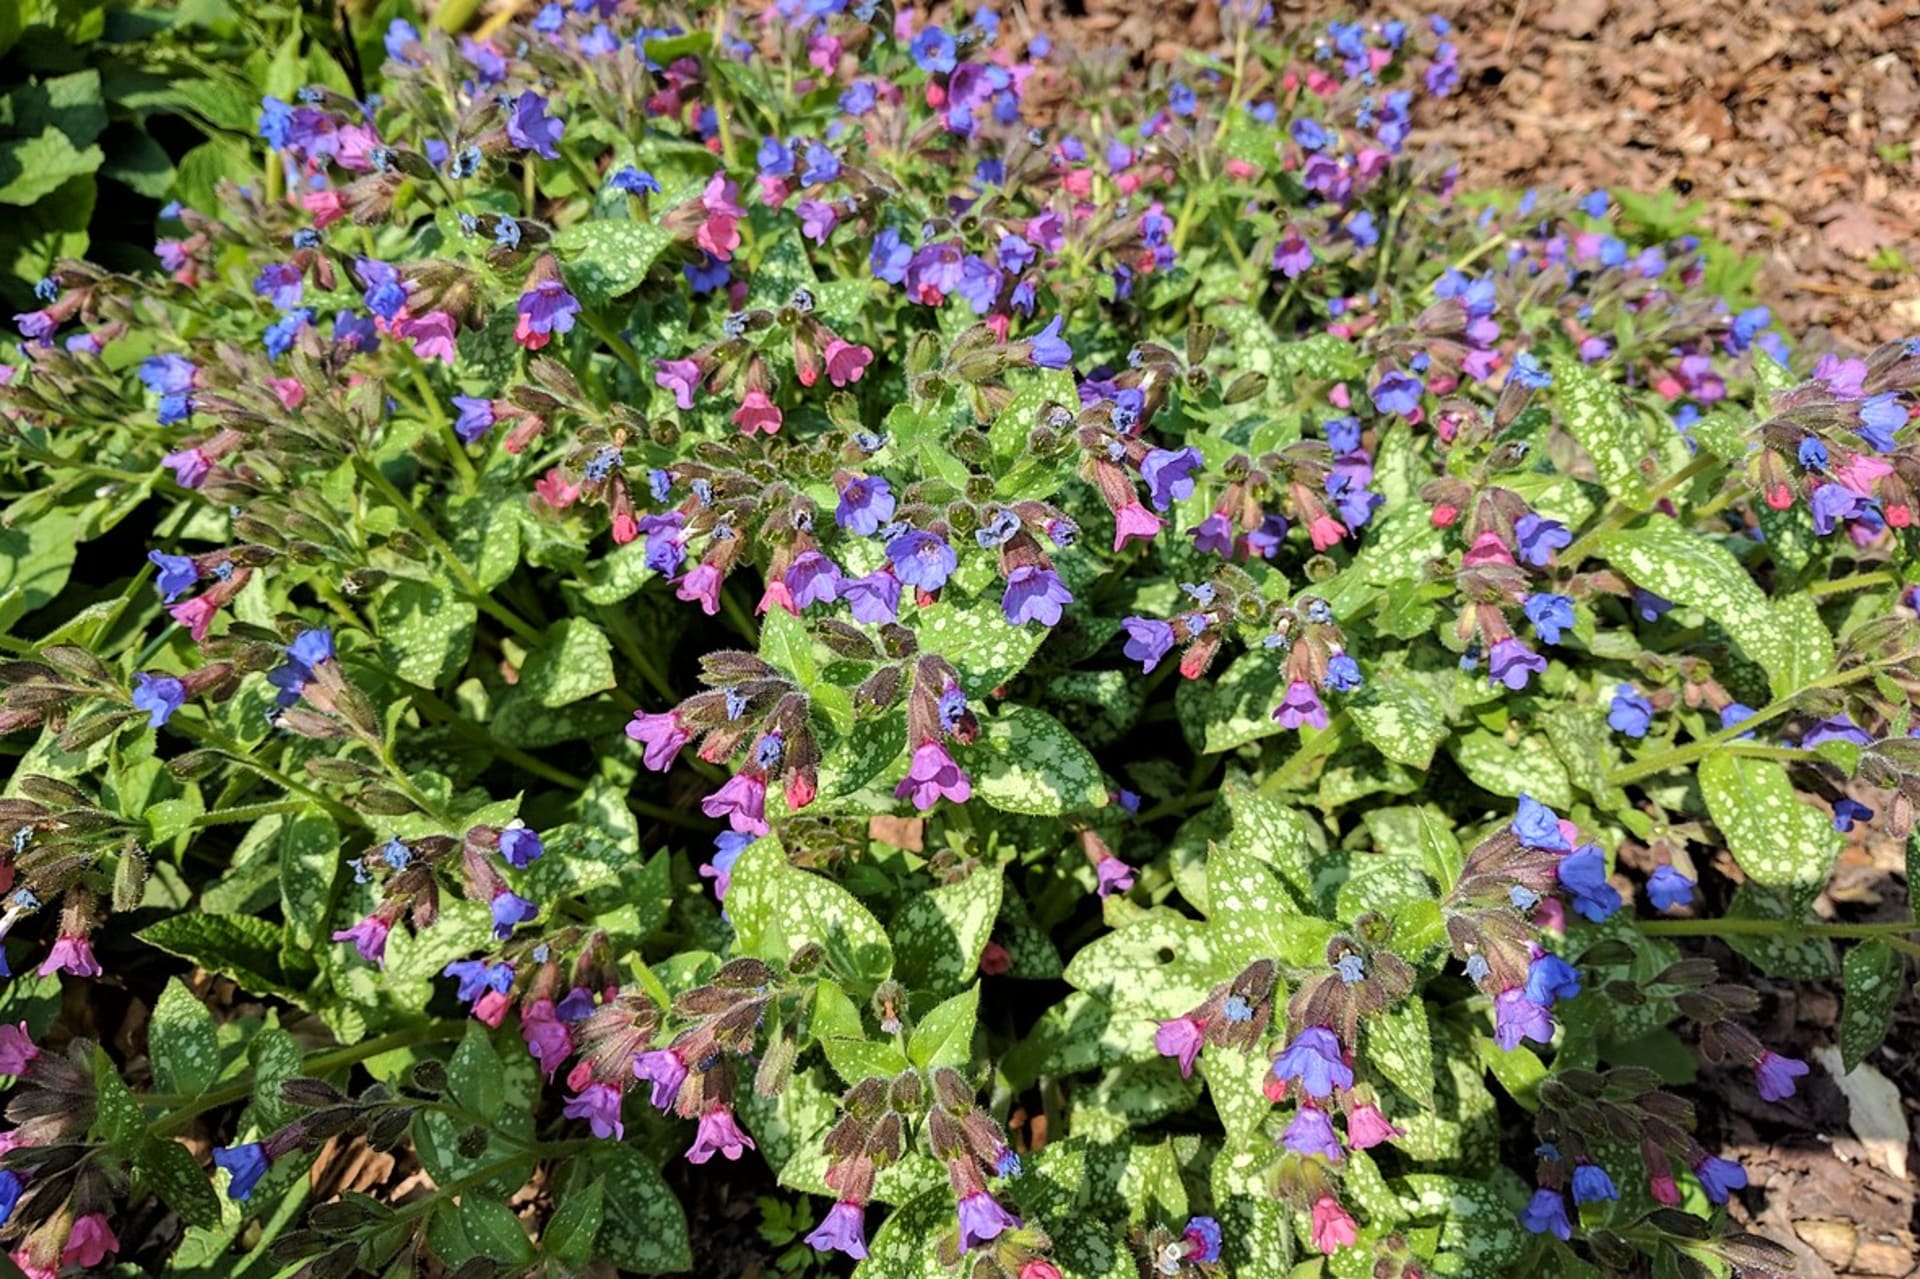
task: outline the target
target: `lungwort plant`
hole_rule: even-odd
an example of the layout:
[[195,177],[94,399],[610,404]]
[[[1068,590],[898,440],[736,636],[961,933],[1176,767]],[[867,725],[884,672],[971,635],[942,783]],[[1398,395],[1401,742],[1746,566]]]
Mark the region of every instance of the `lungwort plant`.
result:
[[[1685,1085],[1694,1048],[1778,1101],[1808,1067],[1751,1030],[1759,996],[1686,941],[1710,934],[1776,978],[1846,981],[1839,1047],[1850,1068],[1877,1050],[1903,983],[1915,927],[1815,917],[1845,831],[1905,834],[1919,798],[1915,345],[1854,357],[1789,348],[1764,309],[1714,295],[1703,244],[1632,230],[1605,194],[1458,197],[1447,157],[1407,146],[1415,112],[1460,74],[1445,22],[1276,31],[1267,12],[1230,8],[1226,50],[1142,73],[1065,53],[992,11],[932,19],[833,0],[662,11],[606,0],[546,7],[457,39],[393,20],[372,98],[316,88],[260,104],[258,158],[205,207],[169,207],[156,272],[123,276],[67,260],[47,278],[6,377],[4,851],[5,1237],[23,1271],[297,1275],[739,1271],[729,1200],[799,1196],[823,1265],[874,1277],[1441,1276],[1782,1273],[1791,1257],[1728,1220],[1746,1177]],[[319,1152],[398,1149],[424,1173],[394,1195],[310,1193]]]

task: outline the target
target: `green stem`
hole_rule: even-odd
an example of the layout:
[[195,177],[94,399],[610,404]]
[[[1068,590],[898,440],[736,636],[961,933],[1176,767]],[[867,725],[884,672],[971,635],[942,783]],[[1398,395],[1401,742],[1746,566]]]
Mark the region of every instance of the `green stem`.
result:
[[1877,924],[1833,924],[1753,918],[1689,919],[1637,921],[1638,929],[1647,936],[1783,936],[1798,939],[1817,937],[1859,940],[1878,939],[1903,955],[1920,958],[1920,945],[1902,935],[1920,931],[1920,921],[1911,920]]
[[[1773,701],[1750,717],[1702,740],[1645,758],[1612,773],[1608,779],[1610,785],[1623,786],[1636,780],[1691,763],[1768,722],[1788,713],[1802,694],[1820,689],[1840,687],[1872,677],[1876,667],[1859,667],[1817,679],[1794,693]],[[1791,758],[1809,758],[1812,752],[1796,751]],[[1749,747],[1739,753],[1750,755],[1765,748]]]
[[249,822],[271,815],[304,812],[309,806],[308,801],[287,799],[256,804],[224,808],[218,811],[204,813],[196,816],[187,823],[190,828],[201,828],[222,824]]
[[358,813],[280,769],[254,758],[250,750],[209,726],[198,726],[177,716],[168,726],[198,741],[221,751],[233,763],[267,778],[287,790],[301,794],[324,808],[335,820],[347,825],[370,829],[369,823]]
[[644,382],[645,378],[637,352],[619,333],[613,326],[590,309],[581,308],[580,317],[630,371]]
[[1840,578],[1812,584],[1807,589],[1809,594],[1820,597],[1897,583],[1897,577],[1890,570],[1867,571]]
[[[1642,508],[1626,505],[1616,497],[1603,512],[1598,522],[1584,533],[1558,557],[1561,564],[1569,566],[1577,565],[1595,540],[1620,527],[1643,512]],[[1718,460],[1704,452],[1695,456],[1685,467],[1669,476],[1648,493],[1644,503],[1650,509],[1658,500],[1716,464]]]
[[1310,765],[1337,749],[1345,743],[1352,720],[1347,712],[1341,711],[1331,717],[1326,729],[1319,732],[1310,740],[1302,743],[1298,750],[1260,786],[1260,794],[1267,795],[1282,793],[1290,789],[1301,780]]
[[627,807],[636,814],[678,827],[705,832],[710,831],[712,823],[681,811],[628,796]]

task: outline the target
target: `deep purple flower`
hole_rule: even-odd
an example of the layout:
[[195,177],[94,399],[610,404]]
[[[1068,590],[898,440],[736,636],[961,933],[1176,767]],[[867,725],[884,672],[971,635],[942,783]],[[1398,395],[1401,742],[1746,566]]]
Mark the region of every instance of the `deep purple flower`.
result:
[[1217,1263],[1220,1257],[1222,1242],[1222,1231],[1218,1221],[1208,1215],[1190,1218],[1183,1233],[1183,1237],[1188,1246],[1188,1260],[1207,1265]]
[[624,1126],[621,1119],[622,1091],[608,1083],[591,1082],[566,1102],[562,1112],[566,1118],[587,1119],[595,1138],[620,1140],[624,1138]]
[[1272,268],[1279,271],[1289,280],[1297,278],[1313,265],[1315,258],[1312,248],[1298,230],[1290,228],[1287,233],[1276,245],[1272,257]]
[[[517,305],[519,320],[515,332],[516,340],[534,349],[544,345],[545,339],[570,332],[574,326],[574,317],[581,311],[580,303],[559,279],[542,279],[521,295]],[[529,339],[536,334],[543,340],[538,342]]]
[[1796,1079],[1809,1073],[1809,1066],[1803,1061],[1765,1050],[1754,1060],[1753,1069],[1759,1095],[1768,1102],[1780,1102],[1794,1095]]
[[930,811],[942,796],[955,803],[965,803],[972,795],[969,775],[955,763],[944,744],[929,740],[917,746],[911,759],[908,773],[895,787],[896,798],[909,798],[920,812]]
[[252,284],[255,295],[267,298],[276,308],[285,311],[300,306],[303,294],[303,277],[301,272],[289,263],[269,263],[261,268]]
[[673,1107],[688,1073],[687,1065],[676,1052],[669,1050],[654,1050],[637,1054],[631,1067],[636,1078],[651,1083],[650,1103],[664,1113]]
[[377,915],[370,915],[348,929],[331,933],[331,939],[336,942],[351,942],[364,960],[377,966],[383,965],[385,947],[391,927],[389,922]]
[[1801,749],[1812,749],[1823,742],[1832,741],[1846,742],[1859,746],[1872,745],[1873,737],[1844,714],[1817,721],[1800,741]]
[[1520,1213],[1520,1222],[1533,1234],[1551,1233],[1564,1242],[1570,1240],[1572,1231],[1564,1196],[1559,1191],[1543,1188],[1537,1190],[1525,1209]]
[[1073,359],[1073,351],[1060,335],[1064,317],[1057,315],[1030,341],[1031,361],[1035,366],[1062,371],[1069,367]]
[[839,567],[818,550],[807,550],[794,557],[782,580],[791,594],[795,608],[804,609],[816,603],[830,603],[838,598],[842,577]]
[[1623,904],[1619,894],[1608,881],[1606,875],[1605,855],[1598,845],[1589,843],[1581,846],[1562,858],[1557,868],[1557,877],[1561,886],[1568,892],[1577,913],[1592,922],[1604,922]]
[[514,146],[533,151],[544,159],[559,159],[559,154],[555,145],[563,136],[564,124],[559,118],[546,115],[547,99],[532,90],[525,90],[516,99],[506,125],[507,138]]
[[1546,659],[1536,654],[1522,641],[1510,635],[1496,643],[1489,655],[1489,672],[1491,681],[1502,684],[1513,692],[1525,689],[1533,675],[1544,673],[1548,667]]
[[1353,1069],[1345,1062],[1338,1039],[1329,1027],[1311,1026],[1302,1030],[1276,1059],[1271,1070],[1278,1080],[1296,1080],[1309,1096],[1322,1099],[1330,1096],[1335,1089],[1352,1088],[1354,1081]]
[[626,727],[626,733],[631,739],[646,744],[642,763],[652,771],[664,771],[671,766],[674,757],[691,739],[692,735],[682,723],[676,710],[659,715],[636,711],[632,720]]
[[1388,372],[1371,390],[1370,396],[1375,407],[1381,413],[1409,416],[1419,408],[1424,386],[1420,379],[1397,371]]
[[1234,545],[1233,527],[1226,514],[1216,510],[1190,532],[1197,551],[1214,553],[1226,558],[1231,558]]
[[1189,446],[1176,450],[1155,449],[1148,452],[1141,461],[1140,472],[1146,484],[1150,502],[1156,510],[1165,511],[1175,502],[1187,499],[1196,488],[1192,473],[1201,467],[1202,458],[1197,448]]
[[183,681],[171,676],[140,673],[135,676],[135,684],[131,694],[131,703],[135,709],[149,712],[149,726],[157,729],[165,724],[172,714],[184,704],[187,695]]
[[896,573],[903,582],[927,593],[938,591],[944,586],[957,567],[957,556],[951,547],[937,535],[917,529],[909,529],[890,540],[886,547],[886,554]]
[[490,399],[457,395],[452,398],[452,402],[458,413],[454,426],[455,433],[463,443],[474,444],[496,423],[493,403]]
[[871,536],[892,519],[896,508],[889,481],[880,476],[855,476],[841,489],[835,515],[836,522],[842,527],[860,536]]
[[864,1229],[864,1207],[858,1203],[842,1200],[835,1203],[821,1223],[804,1240],[819,1253],[839,1251],[857,1260],[865,1259],[868,1255]]
[[544,846],[537,832],[524,827],[510,827],[502,830],[499,839],[499,846],[502,856],[507,863],[517,869],[525,869],[544,854]]
[[1503,991],[1494,999],[1495,1023],[1494,1037],[1498,1046],[1505,1051],[1514,1051],[1525,1038],[1543,1044],[1551,1043],[1555,1024],[1547,1009],[1529,999],[1524,989],[1517,986]]
[[1339,1163],[1345,1158],[1338,1137],[1329,1118],[1324,1112],[1313,1106],[1301,1106],[1282,1136],[1282,1142],[1288,1150],[1301,1155],[1319,1155],[1331,1162]]
[[687,1151],[687,1159],[693,1164],[705,1164],[715,1153],[722,1154],[726,1159],[738,1161],[745,1151],[756,1147],[754,1142],[739,1125],[731,1108],[723,1104],[715,1104],[699,1117],[694,1145]]
[[1560,522],[1544,518],[1533,512],[1529,512],[1515,521],[1514,530],[1516,546],[1521,560],[1535,567],[1544,567],[1551,563],[1555,551],[1567,547],[1572,542],[1572,535]]
[[243,1202],[249,1200],[253,1189],[268,1170],[269,1164],[262,1143],[250,1142],[231,1147],[216,1147],[212,1152],[212,1160],[217,1167],[226,1169],[229,1174],[228,1196],[232,1201]]
[[1063,606],[1073,601],[1073,596],[1053,570],[1032,563],[1015,567],[1007,578],[1002,604],[1003,612],[1009,624],[1018,626],[1031,621],[1037,621],[1049,628],[1060,622]]
[[961,1248],[963,1252],[988,1243],[1009,1229],[1018,1229],[1020,1221],[1011,1215],[987,1192],[983,1190],[970,1193],[961,1198],[957,1204]]
[[1649,730],[1654,709],[1650,701],[1636,692],[1630,685],[1621,684],[1616,687],[1609,711],[1608,723],[1611,728],[1636,739],[1645,737]]
[[1122,625],[1128,636],[1124,649],[1125,657],[1143,663],[1142,673],[1150,673],[1176,642],[1174,630],[1170,623],[1156,619],[1130,617],[1123,620]]
[[1715,1204],[1725,1204],[1733,1191],[1747,1187],[1748,1177],[1745,1169],[1736,1162],[1703,1153],[1698,1162],[1693,1163],[1693,1169],[1709,1201]]
[[1694,882],[1671,864],[1663,864],[1654,870],[1647,881],[1648,898],[1657,910],[1665,911],[1691,904],[1693,896]]
[[719,790],[702,801],[702,811],[710,818],[727,818],[733,830],[758,836],[765,836],[771,830],[764,817],[766,786],[765,777],[752,773],[740,773],[729,778]]
[[1281,703],[1273,713],[1273,717],[1284,729],[1297,729],[1305,723],[1317,729],[1325,729],[1328,724],[1328,717],[1323,703],[1311,684],[1301,680],[1295,680],[1290,683]]

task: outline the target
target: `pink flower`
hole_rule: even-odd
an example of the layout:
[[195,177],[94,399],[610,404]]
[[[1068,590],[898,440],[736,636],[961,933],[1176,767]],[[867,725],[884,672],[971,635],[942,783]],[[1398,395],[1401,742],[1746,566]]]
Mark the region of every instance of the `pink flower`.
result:
[[302,198],[302,202],[307,211],[313,214],[316,228],[324,228],[346,214],[347,209],[340,192],[332,188],[324,190],[308,192]]
[[1404,1135],[1402,1131],[1388,1121],[1381,1110],[1373,1104],[1364,1104],[1350,1111],[1347,1116],[1347,1129],[1348,1145],[1360,1151]]
[[109,1254],[117,1253],[121,1245],[102,1212],[91,1212],[75,1221],[62,1254],[62,1263],[69,1265],[76,1264],[88,1269],[99,1268]]
[[730,1160],[738,1160],[746,1149],[756,1149],[752,1139],[739,1126],[730,1108],[724,1105],[718,1105],[703,1113],[699,1119],[694,1145],[687,1152],[688,1161],[697,1164],[704,1164],[716,1153],[720,1153]]
[[702,811],[711,818],[727,817],[734,831],[761,836],[767,835],[771,829],[764,817],[766,782],[764,776],[743,772],[733,776],[716,792],[702,801]]
[[204,640],[211,622],[218,611],[218,605],[207,595],[201,595],[172,606],[167,612],[177,622],[187,628],[192,638],[197,642]]
[[972,795],[970,779],[967,773],[957,765],[944,745],[936,741],[928,740],[917,747],[911,759],[908,775],[895,787],[896,798],[910,798],[917,809],[923,812],[931,810],[942,796],[956,803],[965,803]]
[[363,959],[377,966],[383,966],[385,949],[392,924],[376,914],[368,916],[349,929],[335,932],[331,936],[334,942],[352,942]]
[[451,315],[442,311],[433,311],[421,316],[405,315],[394,323],[394,332],[411,343],[414,354],[422,360],[438,359],[450,366],[454,364],[456,351],[456,325]]
[[33,1261],[27,1247],[23,1246],[10,1254],[11,1259],[28,1279],[58,1279],[58,1273],[55,1267],[37,1265]]
[[1331,1254],[1341,1247],[1353,1245],[1357,1239],[1357,1230],[1354,1220],[1331,1195],[1323,1195],[1313,1204],[1311,1218],[1313,1243],[1318,1250],[1325,1254]]
[[650,714],[643,711],[636,711],[632,720],[626,727],[626,734],[630,739],[646,744],[642,762],[650,771],[665,772],[671,765],[675,756],[691,739],[691,735],[680,720],[676,710],[661,714]]
[[859,381],[873,358],[873,352],[865,346],[851,343],[839,338],[828,341],[825,351],[825,359],[829,379],[835,387],[844,387],[850,383]]
[[1118,893],[1125,893],[1133,887],[1135,880],[1135,869],[1116,857],[1102,858],[1096,867],[1098,895],[1102,898]]
[[676,597],[683,601],[700,603],[705,614],[712,617],[719,612],[719,595],[722,578],[718,568],[710,564],[702,563],[689,572],[676,588]]
[[1130,538],[1153,539],[1161,529],[1162,521],[1136,500],[1120,508],[1116,513],[1116,529],[1113,549],[1119,551]]
[[1160,1022],[1154,1040],[1156,1050],[1160,1055],[1177,1059],[1183,1078],[1189,1077],[1204,1042],[1205,1024],[1191,1017],[1180,1017]]
[[1490,564],[1513,566],[1515,561],[1509,549],[1496,531],[1490,529],[1481,532],[1463,556],[1462,563],[1464,567],[1474,567]]
[[1322,513],[1314,518],[1309,525],[1309,536],[1316,551],[1324,551],[1338,544],[1345,538],[1347,531],[1345,526],[1328,514]]
[[25,1020],[16,1025],[0,1025],[0,1074],[18,1077],[25,1073],[29,1065],[39,1054],[39,1050],[31,1040]]
[[769,435],[777,433],[781,426],[783,419],[780,409],[773,404],[765,391],[751,388],[746,394],[740,407],[732,417],[732,421],[748,436],[763,429]]
[[535,492],[546,505],[555,510],[564,510],[577,499],[581,491],[581,485],[568,482],[563,470],[557,466],[550,469],[535,485]]
[[57,939],[46,959],[38,970],[38,976],[45,977],[63,972],[80,977],[98,977],[103,972],[91,949],[90,941],[85,937],[61,935]]
[[1681,1201],[1681,1195],[1670,1171],[1661,1171],[1651,1176],[1649,1182],[1649,1190],[1652,1197],[1658,1202],[1667,1206],[1677,1206]]

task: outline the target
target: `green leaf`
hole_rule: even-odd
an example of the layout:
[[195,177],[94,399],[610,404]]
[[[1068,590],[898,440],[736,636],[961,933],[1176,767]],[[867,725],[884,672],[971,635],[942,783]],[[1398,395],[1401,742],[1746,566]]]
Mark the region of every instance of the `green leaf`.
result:
[[91,1134],[124,1158],[137,1158],[148,1135],[141,1110],[104,1048],[95,1044],[91,1063],[96,1096],[95,1115]]
[[546,631],[544,644],[528,661],[522,675],[522,685],[546,708],[562,707],[616,687],[609,640],[595,623],[578,617],[558,621]]
[[455,1101],[476,1115],[491,1116],[497,1114],[505,1100],[505,1078],[501,1059],[493,1047],[485,1027],[477,1022],[469,1022],[465,1037],[452,1055],[447,1068],[449,1090]]
[[595,1239],[604,1217],[602,1182],[588,1180],[584,1185],[565,1194],[547,1222],[540,1241],[542,1252],[573,1268],[583,1267],[592,1258]]
[[1604,488],[1617,500],[1639,510],[1649,505],[1647,484],[1638,466],[1648,453],[1647,436],[1639,421],[1622,406],[1620,391],[1599,372],[1578,360],[1561,360],[1554,363],[1555,396],[1565,427],[1585,449]]
[[944,1235],[956,1235],[957,1225],[952,1194],[943,1186],[924,1193],[888,1215],[869,1243],[869,1258],[858,1267],[862,1279],[948,1279],[950,1272],[939,1262],[939,1240]]
[[1284,731],[1273,717],[1283,682],[1283,668],[1270,651],[1256,648],[1235,658],[1216,679],[1181,681],[1175,695],[1181,725],[1201,753],[1217,754]]
[[1571,808],[1574,798],[1567,774],[1544,735],[1530,735],[1511,746],[1503,735],[1477,727],[1448,741],[1449,752],[1471,781],[1494,794],[1513,798],[1525,793],[1556,809]]
[[849,1085],[871,1077],[889,1078],[907,1069],[908,1061],[895,1042],[888,1040],[876,1042],[868,1038],[858,1007],[837,983],[823,980],[816,988],[812,1030],[833,1069]]
[[406,580],[392,587],[378,605],[378,628],[395,675],[403,681],[427,688],[441,688],[468,657],[473,641],[478,612],[474,605],[456,596],[448,587]]
[[1230,830],[1225,843],[1233,851],[1269,865],[1279,874],[1302,911],[1316,898],[1313,866],[1314,854],[1306,822],[1301,813],[1282,800],[1261,794],[1256,788],[1239,779],[1230,779],[1220,790],[1230,816]]
[[1427,1108],[1433,1104],[1434,1077],[1432,1040],[1424,1000],[1416,994],[1364,1020],[1364,1050],[1360,1057],[1393,1084]]
[[185,1147],[171,1139],[147,1135],[141,1143],[140,1152],[133,1164],[136,1185],[154,1192],[190,1226],[211,1230],[221,1221],[221,1204],[211,1185],[208,1177]]
[[733,870],[727,904],[742,953],[767,960],[785,962],[801,946],[814,942],[824,947],[836,973],[878,980],[891,973],[893,953],[885,930],[866,907],[844,888],[825,877],[791,867],[777,838],[762,838],[743,851]]
[[1342,705],[1359,726],[1363,738],[1389,760],[1422,770],[1430,766],[1433,754],[1448,732],[1445,713],[1421,688],[1410,682],[1375,678],[1344,699]]
[[1325,962],[1324,948],[1335,927],[1330,921],[1304,914],[1293,890],[1276,875],[1272,867],[1232,840],[1210,849],[1207,865],[1209,932],[1219,952],[1219,960],[1237,970],[1256,959],[1273,958],[1288,964],[1304,966]]
[[977,972],[980,958],[999,914],[1003,892],[1003,875],[998,867],[983,866],[961,881],[907,896],[889,931],[895,948],[898,977],[912,988],[943,994],[957,989]]
[[914,1065],[924,1069],[946,1066],[963,1068],[970,1064],[979,999],[979,985],[977,981],[960,994],[951,997],[934,1008],[915,1026],[907,1046],[907,1055]]
[[461,1197],[459,1212],[460,1224],[475,1253],[492,1261],[525,1265],[534,1258],[534,1248],[513,1212],[499,1200],[468,1190]]
[[1524,1044],[1511,1051],[1502,1050],[1491,1037],[1482,1035],[1475,1041],[1480,1060],[1501,1084],[1516,1103],[1529,1111],[1538,1111],[1540,1107],[1538,1092],[1540,1085],[1547,1078],[1547,1068],[1535,1052]]
[[1410,1174],[1403,1179],[1409,1214],[1415,1220],[1436,1219],[1441,1223],[1440,1246],[1458,1253],[1488,1274],[1519,1260],[1531,1237],[1520,1227],[1515,1211],[1490,1182],[1425,1174]]
[[999,714],[981,718],[980,738],[960,752],[960,763],[971,772],[974,797],[1004,812],[1048,816],[1099,808],[1106,804],[1107,793],[1098,765],[1070,730],[1045,712],[1014,703],[1003,707]]
[[206,1007],[177,977],[169,979],[153,1009],[149,1031],[149,1048],[155,1091],[195,1096],[205,1091],[219,1077],[220,1061],[212,1018]]
[[1098,998],[1123,1017],[1162,1019],[1183,1015],[1206,999],[1215,985],[1237,971],[1236,956],[1223,954],[1216,929],[1166,909],[1157,909],[1120,929],[1099,936],[1075,953],[1064,974],[1069,984]]
[[979,700],[1023,670],[1049,632],[1040,626],[1012,626],[1005,620],[998,591],[990,589],[977,596],[966,596],[950,584],[936,605],[914,611],[906,623],[917,631],[920,651],[944,656],[956,669],[961,687],[969,696]]
[[770,609],[760,622],[759,656],[770,664],[787,672],[802,686],[813,685],[818,675],[819,667],[815,656],[813,636],[803,621],[781,609]]
[[1742,871],[1757,885],[1808,900],[1827,883],[1841,842],[1826,816],[1797,797],[1784,765],[1776,761],[1714,753],[1703,760],[1698,769],[1699,784],[1710,814]]
[[511,577],[519,562],[521,551],[521,527],[525,509],[521,495],[495,488],[449,503],[452,526],[452,544],[463,562],[471,566],[475,578],[482,588],[492,589]]
[[596,1241],[599,1255],[619,1268],[645,1274],[673,1273],[691,1269],[692,1259],[684,1209],[657,1170],[630,1147],[615,1144],[596,1156],[604,1192],[604,1218]]
[[[1779,933],[1755,934],[1725,933],[1724,942],[1768,975],[1785,979],[1811,981],[1830,980],[1838,974],[1840,968],[1832,942],[1827,937],[1796,935],[1790,930]],[[1728,919],[1762,919],[1796,923],[1807,921],[1807,909],[1780,894],[1772,893],[1750,882],[1739,886],[1725,914]]]
[[1904,984],[1905,962],[1883,939],[1869,939],[1854,946],[1845,957],[1842,976],[1843,1000],[1839,1031],[1843,1068],[1850,1073],[1880,1046],[1891,1027],[1894,1010]]
[[326,943],[331,913],[334,881],[339,857],[340,832],[335,822],[323,812],[304,811],[284,818],[279,844],[279,882],[287,946],[308,950]]
[[281,953],[282,929],[276,924],[248,915],[181,914],[160,919],[135,935],[142,941],[228,977],[252,993],[278,995],[300,1003],[311,998],[311,970],[302,967],[290,974],[282,965],[304,958],[295,952]]
[[1274,1109],[1263,1090],[1272,1060],[1265,1052],[1248,1052],[1220,1045],[1209,1045],[1201,1055],[1198,1065],[1229,1142],[1241,1141],[1260,1131]]
[[586,584],[579,593],[587,602],[598,605],[617,603],[633,596],[655,573],[646,563],[646,539],[638,539],[617,547],[600,559],[587,563],[581,571]]
[[644,280],[658,258],[675,241],[672,233],[664,228],[630,220],[599,219],[569,227],[556,235],[553,243],[564,261],[569,285],[582,301],[593,307],[604,306],[614,298],[632,291]]
[[92,175],[101,165],[105,155],[98,146],[78,147],[56,127],[48,126],[36,136],[0,142],[0,204],[23,206],[30,205],[53,192],[68,180]]

